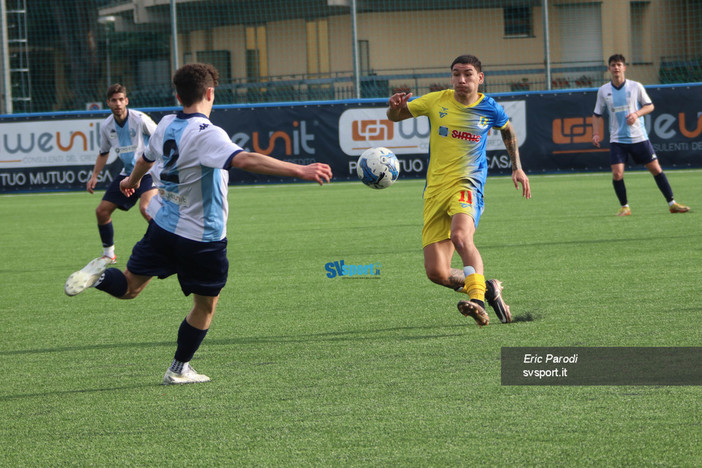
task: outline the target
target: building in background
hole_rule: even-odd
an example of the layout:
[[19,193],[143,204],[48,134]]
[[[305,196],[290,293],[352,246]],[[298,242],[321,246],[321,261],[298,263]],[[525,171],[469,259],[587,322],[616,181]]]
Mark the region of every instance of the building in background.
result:
[[99,101],[106,81],[118,81],[128,86],[132,105],[141,107],[174,105],[169,79],[175,66],[194,61],[212,62],[219,70],[223,79],[217,95],[219,104],[343,99],[358,97],[387,97],[398,88],[421,94],[448,86],[448,64],[457,55],[471,52],[483,60],[487,92],[500,92],[597,87],[606,80],[606,58],[613,53],[623,53],[630,62],[627,76],[647,84],[702,81],[702,0],[599,1],[567,0],[462,0],[253,0],[155,0],[54,2],[38,0],[30,15],[28,37],[33,111],[85,109],[85,102]]

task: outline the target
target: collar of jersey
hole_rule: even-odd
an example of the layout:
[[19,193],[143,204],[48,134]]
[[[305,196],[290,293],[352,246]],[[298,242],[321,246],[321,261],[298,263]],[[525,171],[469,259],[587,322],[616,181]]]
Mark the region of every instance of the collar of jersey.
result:
[[197,117],[202,117],[207,119],[207,116],[201,113],[184,113],[183,111],[179,111],[177,115],[177,118],[182,119],[187,119]]

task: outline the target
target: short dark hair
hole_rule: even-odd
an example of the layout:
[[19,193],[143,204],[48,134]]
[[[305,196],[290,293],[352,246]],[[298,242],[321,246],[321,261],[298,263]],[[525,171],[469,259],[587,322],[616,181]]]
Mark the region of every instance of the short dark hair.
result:
[[609,57],[608,61],[608,65],[611,65],[613,61],[614,62],[620,62],[626,64],[626,62],[625,57],[621,54],[614,54]]
[[218,86],[219,74],[214,65],[203,63],[191,63],[183,66],[176,71],[173,77],[173,84],[180,99],[181,103],[185,106],[190,106],[203,99],[206,93],[208,88]]
[[482,67],[481,62],[476,56],[467,54],[459,56],[453,61],[449,70],[453,70],[454,65],[458,63],[471,65],[475,68],[477,72],[481,72]]
[[123,93],[126,97],[127,93],[127,88],[119,83],[115,83],[110,86],[109,87],[106,93],[107,100],[109,100],[114,94]]

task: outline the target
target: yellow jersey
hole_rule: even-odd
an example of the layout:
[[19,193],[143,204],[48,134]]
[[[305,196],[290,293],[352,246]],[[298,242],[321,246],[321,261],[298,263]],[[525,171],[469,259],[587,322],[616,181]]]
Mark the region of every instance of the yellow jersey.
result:
[[509,120],[502,106],[490,97],[480,93],[477,101],[467,107],[455,100],[453,89],[429,93],[407,103],[408,109],[415,118],[425,114],[429,119],[431,131],[430,136],[429,159],[424,197],[430,197],[439,191],[467,182],[482,195],[487,173],[486,143],[489,132],[492,128],[504,128]]

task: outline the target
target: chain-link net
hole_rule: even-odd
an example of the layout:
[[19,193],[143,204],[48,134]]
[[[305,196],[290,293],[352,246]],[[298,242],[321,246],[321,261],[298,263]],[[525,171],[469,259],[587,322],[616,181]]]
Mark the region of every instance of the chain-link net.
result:
[[217,104],[324,100],[389,96],[395,90],[408,90],[418,95],[448,86],[449,65],[455,56],[470,52],[481,59],[486,77],[485,90],[492,93],[594,87],[608,80],[605,63],[609,54],[624,53],[629,64],[627,76],[647,84],[702,81],[702,0],[599,1],[565,0],[294,0],[150,0],[120,1],[98,0],[4,0],[2,16],[2,112],[9,113],[84,110],[104,101],[104,93],[109,83],[120,82],[129,88],[130,105],[137,107],[170,106],[176,105],[169,81],[175,67],[193,61],[211,62],[219,69],[222,78],[217,93]]

